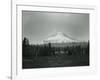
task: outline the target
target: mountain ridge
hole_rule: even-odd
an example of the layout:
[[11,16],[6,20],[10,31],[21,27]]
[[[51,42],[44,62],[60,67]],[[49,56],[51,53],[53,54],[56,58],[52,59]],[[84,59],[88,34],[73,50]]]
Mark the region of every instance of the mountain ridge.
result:
[[48,37],[48,38],[42,41],[45,43],[63,43],[72,42],[76,42],[78,40],[75,40],[69,36],[64,33],[60,32],[57,32],[53,34]]

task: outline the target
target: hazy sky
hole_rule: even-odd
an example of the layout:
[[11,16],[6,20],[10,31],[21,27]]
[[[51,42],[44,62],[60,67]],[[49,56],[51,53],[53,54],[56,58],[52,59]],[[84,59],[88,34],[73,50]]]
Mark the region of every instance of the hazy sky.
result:
[[23,33],[22,31],[23,37],[27,37],[29,39],[30,43],[37,43],[47,38],[49,34],[51,34],[57,32],[61,32],[65,33],[65,34],[70,36],[75,39],[80,40],[89,40],[89,14],[84,14],[80,13],[82,14],[76,13],[63,13],[47,12],[31,11],[22,11],[22,21]]

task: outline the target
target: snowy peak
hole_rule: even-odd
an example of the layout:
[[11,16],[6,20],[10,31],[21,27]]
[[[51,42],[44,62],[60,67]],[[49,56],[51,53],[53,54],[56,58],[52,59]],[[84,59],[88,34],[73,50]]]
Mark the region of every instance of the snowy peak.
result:
[[44,40],[44,43],[64,43],[71,42],[75,42],[75,40],[74,40],[65,34],[61,32],[57,32],[53,34],[48,37],[48,38]]

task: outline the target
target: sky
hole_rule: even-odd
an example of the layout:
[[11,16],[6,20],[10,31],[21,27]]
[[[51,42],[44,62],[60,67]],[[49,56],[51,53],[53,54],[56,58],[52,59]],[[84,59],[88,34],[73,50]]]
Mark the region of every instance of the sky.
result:
[[43,12],[37,11],[22,11],[22,35],[23,39],[24,37],[28,38],[30,43],[33,44],[39,43],[45,39],[49,37],[47,36],[56,32],[61,32],[72,37],[73,39],[80,40],[87,40],[85,41],[89,40],[89,14],[83,13],[69,13],[65,12],[67,13],[53,12],[45,12],[41,11]]

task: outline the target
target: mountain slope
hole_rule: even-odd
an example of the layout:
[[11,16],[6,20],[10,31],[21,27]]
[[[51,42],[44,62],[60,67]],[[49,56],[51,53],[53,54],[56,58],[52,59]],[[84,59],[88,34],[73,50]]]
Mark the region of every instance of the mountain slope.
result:
[[43,41],[43,42],[48,43],[66,43],[71,42],[75,42],[77,41],[73,39],[65,34],[61,32],[58,32],[53,34]]

